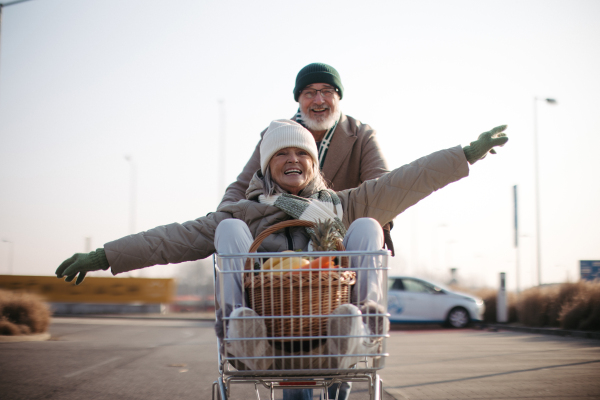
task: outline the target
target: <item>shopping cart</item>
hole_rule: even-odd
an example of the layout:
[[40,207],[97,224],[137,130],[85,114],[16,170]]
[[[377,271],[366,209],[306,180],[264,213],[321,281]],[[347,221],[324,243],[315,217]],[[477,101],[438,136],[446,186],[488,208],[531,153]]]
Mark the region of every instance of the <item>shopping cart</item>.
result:
[[[213,384],[213,399],[225,400],[236,395],[231,392],[233,384],[254,384],[255,397],[260,400],[259,387],[264,387],[275,400],[275,389],[320,389],[321,399],[329,399],[328,388],[337,387],[336,400],[342,382],[367,382],[371,400],[382,399],[382,381],[376,371],[384,367],[388,321],[387,304],[387,271],[388,251],[355,251],[254,253],[264,238],[279,228],[276,224],[256,239],[248,254],[214,255],[214,280],[218,295],[214,297],[218,314],[229,314],[218,308],[226,304],[234,304],[233,293],[226,291],[223,282],[227,279],[237,279],[241,284],[241,304],[237,304],[237,311],[248,310],[241,313],[234,312],[222,318],[228,332],[223,339],[218,338],[218,364],[220,376]],[[376,284],[381,289],[378,298],[369,302],[368,306],[357,300],[362,286]],[[246,267],[232,270],[228,266],[235,263]],[[239,398],[250,398],[246,395],[238,394]],[[304,260],[313,260],[309,267]]]

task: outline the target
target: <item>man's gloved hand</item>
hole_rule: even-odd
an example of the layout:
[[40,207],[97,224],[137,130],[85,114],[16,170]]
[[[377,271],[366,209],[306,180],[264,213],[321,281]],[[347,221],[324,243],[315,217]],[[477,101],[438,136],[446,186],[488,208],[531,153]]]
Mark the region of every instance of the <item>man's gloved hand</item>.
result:
[[75,283],[77,285],[82,284],[87,272],[91,271],[106,270],[110,267],[103,248],[100,248],[87,254],[81,253],[77,253],[62,263],[57,269],[55,273],[58,278],[66,277],[64,281],[71,282],[79,274]]
[[506,125],[502,125],[492,129],[492,130],[481,134],[476,141],[471,142],[469,146],[465,146],[463,149],[468,162],[472,165],[477,161],[485,158],[488,152],[496,155],[496,151],[492,148],[498,146],[503,146],[509,139],[503,131],[508,127]]

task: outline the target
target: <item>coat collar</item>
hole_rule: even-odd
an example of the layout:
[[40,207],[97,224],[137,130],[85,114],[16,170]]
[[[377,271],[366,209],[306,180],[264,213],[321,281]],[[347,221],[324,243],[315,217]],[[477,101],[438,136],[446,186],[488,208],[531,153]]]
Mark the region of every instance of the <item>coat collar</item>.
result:
[[350,153],[357,138],[356,133],[351,130],[349,125],[349,121],[346,115],[342,112],[340,120],[336,129],[334,132],[330,146],[330,150],[327,154],[322,170],[323,174],[328,177],[328,179],[332,181],[340,170],[341,166]]

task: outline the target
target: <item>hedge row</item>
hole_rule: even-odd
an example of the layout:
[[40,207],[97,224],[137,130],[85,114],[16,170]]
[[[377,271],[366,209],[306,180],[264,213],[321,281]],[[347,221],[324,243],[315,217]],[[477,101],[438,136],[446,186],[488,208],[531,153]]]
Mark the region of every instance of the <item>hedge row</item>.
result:
[[[507,296],[509,312],[508,314],[509,322],[514,322],[533,327],[556,327],[573,330],[600,330],[600,281],[580,281],[576,283],[567,283],[531,288],[524,291],[519,294],[509,292]],[[487,289],[473,292],[485,301],[486,309],[483,322],[495,323],[496,319],[497,290]]]
[[16,335],[42,333],[46,331],[50,323],[51,313],[48,305],[37,296],[33,294],[9,291],[0,289],[0,335]]

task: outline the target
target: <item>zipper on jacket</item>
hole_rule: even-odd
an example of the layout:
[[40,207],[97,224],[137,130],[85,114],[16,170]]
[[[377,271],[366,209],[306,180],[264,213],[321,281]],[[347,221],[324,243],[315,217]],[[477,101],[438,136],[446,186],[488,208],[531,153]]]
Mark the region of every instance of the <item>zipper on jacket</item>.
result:
[[293,247],[293,241],[290,230],[290,227],[286,227],[285,229],[285,233],[287,238],[288,246],[288,250],[294,250]]

